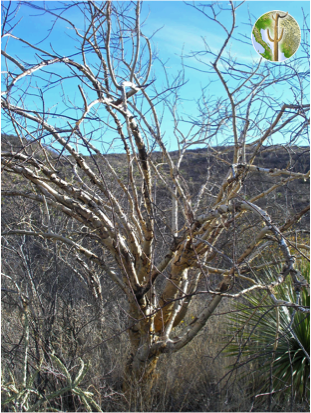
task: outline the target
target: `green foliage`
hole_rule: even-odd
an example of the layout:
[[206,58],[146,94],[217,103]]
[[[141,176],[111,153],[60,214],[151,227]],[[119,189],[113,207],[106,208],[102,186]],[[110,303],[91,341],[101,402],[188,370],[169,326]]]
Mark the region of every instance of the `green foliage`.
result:
[[[43,395],[38,392],[34,386],[34,381],[39,371],[37,371],[30,377],[26,386],[18,385],[16,378],[10,373],[10,382],[6,383],[4,379],[4,375],[3,373],[2,387],[2,391],[10,396],[2,401],[2,409],[4,409],[8,406],[12,412],[21,409],[24,411],[40,411],[41,405],[58,398],[61,395],[70,391],[81,398],[85,406],[87,411],[96,411],[101,412],[102,410],[92,398],[93,393],[85,391],[78,387],[80,383],[83,379],[87,371],[89,366],[84,364],[80,358],[80,369],[75,380],[73,381],[67,369],[61,361],[56,356],[50,355],[54,363],[67,378],[67,386],[49,394]],[[30,395],[36,395],[39,400],[32,405]],[[52,407],[48,407],[49,411],[59,411]]]
[[292,50],[290,46],[284,43],[282,43],[280,47],[281,50],[285,57],[287,58],[291,57],[293,53],[292,54]]
[[271,17],[269,13],[266,13],[257,20],[255,24],[259,31],[262,29],[264,30],[271,27]]
[[[271,306],[271,301],[268,294],[262,293],[246,297],[246,304],[237,304],[238,313],[230,317],[231,321],[230,330],[236,332],[235,341],[230,343],[226,350],[228,355],[237,357],[237,361],[234,366],[242,365],[247,361],[255,361],[261,388],[260,392],[276,392],[277,397],[292,392],[297,401],[306,400],[310,371],[310,363],[304,351],[310,354],[310,314],[294,310],[293,308],[284,306],[275,308]],[[295,302],[297,297],[289,278],[285,283],[275,287],[275,296],[280,300]],[[307,290],[303,289],[300,299],[300,305],[310,308],[310,298]],[[270,270],[266,272],[266,282],[269,283],[278,279],[276,274],[282,270],[276,268],[274,271]],[[299,268],[305,279],[309,280],[310,264],[305,262]],[[294,315],[292,327],[289,326]],[[272,371],[272,379],[270,383],[270,375]]]
[[260,53],[265,59],[272,60],[272,54],[271,50],[266,43],[262,40],[260,32],[261,29],[265,30],[266,28],[270,28],[271,26],[271,16],[267,13],[257,20],[253,30],[253,34],[257,42],[262,45],[264,49],[264,53]]
[[[75,379],[73,380],[70,373],[63,363],[56,356],[51,354],[51,358],[53,363],[62,374],[66,377],[67,385],[53,392],[45,394],[44,395],[37,390],[34,383],[38,373],[42,370],[43,371],[41,367],[28,377],[27,383],[21,383],[14,375],[11,371],[5,371],[4,367],[2,370],[2,387],[3,396],[1,406],[4,412],[8,407],[11,411],[28,411],[32,412],[37,411],[41,411],[42,405],[49,403],[65,393],[70,392],[80,397],[87,411],[96,411],[100,412],[102,411],[99,405],[93,400],[93,393],[82,390],[79,386],[84,377],[89,367],[89,362],[86,366],[82,360],[83,359],[79,359],[80,367]],[[60,411],[49,405],[48,411]],[[5,380],[7,375],[9,376],[9,380]],[[26,350],[26,357],[27,355],[27,348]]]

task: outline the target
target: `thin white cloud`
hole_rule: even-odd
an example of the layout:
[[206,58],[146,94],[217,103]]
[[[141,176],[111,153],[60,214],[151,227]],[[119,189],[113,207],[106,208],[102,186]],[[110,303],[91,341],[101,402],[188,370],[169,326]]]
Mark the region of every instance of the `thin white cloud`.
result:
[[[185,55],[189,55],[190,52],[204,51],[205,47],[202,38],[205,38],[208,45],[213,53],[218,53],[224,42],[224,36],[216,35],[207,31],[200,31],[200,34],[197,34],[198,28],[194,26],[189,26],[171,25],[165,27],[157,33],[153,39],[155,45],[158,46],[162,53],[166,51],[172,54],[176,54],[180,55],[183,49]],[[231,49],[231,53],[232,57],[237,58],[239,62],[251,63],[259,57],[252,49],[247,53],[243,53],[241,50],[233,51],[237,48],[235,44]],[[210,57],[201,56],[200,59],[202,62],[207,63],[210,61]],[[195,57],[191,57],[190,59],[200,64]]]
[[213,39],[213,44],[221,45],[223,41],[223,38],[212,33],[200,31],[200,34],[197,34],[198,28],[194,26],[182,26],[171,25],[162,28],[155,36],[153,40],[155,44],[160,43],[159,46],[164,46],[171,51],[180,53],[184,46],[185,53],[196,50],[200,49],[204,50],[204,45],[202,39],[202,37]]

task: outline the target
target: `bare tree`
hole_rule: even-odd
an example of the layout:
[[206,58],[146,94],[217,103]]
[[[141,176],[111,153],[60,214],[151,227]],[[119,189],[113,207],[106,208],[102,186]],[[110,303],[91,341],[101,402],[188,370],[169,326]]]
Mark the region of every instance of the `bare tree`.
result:
[[[293,160],[304,150],[295,145],[297,139],[307,138],[308,110],[305,93],[306,75],[302,60],[298,58],[279,66],[259,60],[246,65],[236,62],[226,50],[233,38],[237,6],[231,2],[228,10],[211,4],[194,7],[225,30],[223,44],[218,53],[213,53],[204,39],[204,50],[191,54],[208,74],[216,76],[225,96],[216,99],[207,95],[208,87],[203,89],[198,101],[198,116],[194,119],[180,114],[179,107],[185,81],[185,68],[161,89],[151,65],[159,63],[158,57],[153,53],[151,41],[144,35],[144,25],[141,21],[141,3],[97,2],[90,1],[64,4],[53,10],[47,2],[46,9],[34,2],[27,5],[33,9],[47,13],[54,18],[54,24],[65,22],[77,46],[68,57],[57,52],[52,45],[47,49],[14,35],[18,5],[14,3],[3,4],[2,53],[4,60],[4,85],[1,103],[4,118],[3,131],[19,138],[13,143],[8,138],[2,153],[3,186],[2,195],[6,199],[25,198],[37,205],[42,214],[36,219],[31,215],[13,225],[7,223],[1,235],[9,240],[13,236],[33,236],[57,245],[57,255],[75,268],[77,277],[82,277],[99,308],[103,307],[102,283],[99,274],[111,279],[127,302],[123,309],[127,316],[131,351],[126,373],[138,380],[152,376],[160,354],[178,351],[196,337],[223,298],[237,298],[251,291],[266,290],[275,306],[294,306],[297,310],[307,311],[297,303],[283,302],[275,297],[273,288],[290,276],[298,291],[307,284],[295,267],[294,246],[296,257],[305,256],[305,244],[293,245],[288,238],[290,231],[310,208],[297,209],[298,201],[294,195],[286,211],[272,217],[264,200],[281,188],[293,188],[292,184],[309,178],[309,171],[296,170]],[[192,188],[183,175],[181,166],[189,150],[198,146],[206,148],[207,160],[203,185]],[[281,134],[289,141],[282,144],[289,161],[285,169],[261,165],[263,150],[278,150],[271,142]],[[267,251],[272,245],[284,269],[273,284],[266,284],[259,270],[276,262],[267,260]],[[178,150],[171,154],[166,145],[162,125],[164,108],[171,116]],[[184,328],[182,322],[195,296],[203,294],[208,297],[200,313]],[[224,26],[218,16],[219,11],[230,12],[233,21],[229,29]],[[13,51],[16,44],[25,45],[29,58],[25,61]],[[85,17],[83,30],[69,17],[73,10]],[[275,97],[275,88],[285,86],[289,90],[284,99]],[[125,152],[119,165],[109,153],[119,149]],[[54,211],[65,219],[58,227],[51,224]],[[218,163],[225,171],[223,176],[213,177],[213,167]],[[265,187],[255,184],[258,174],[269,182]],[[62,104],[58,106],[48,94],[56,91]],[[222,146],[211,145],[217,138]]]

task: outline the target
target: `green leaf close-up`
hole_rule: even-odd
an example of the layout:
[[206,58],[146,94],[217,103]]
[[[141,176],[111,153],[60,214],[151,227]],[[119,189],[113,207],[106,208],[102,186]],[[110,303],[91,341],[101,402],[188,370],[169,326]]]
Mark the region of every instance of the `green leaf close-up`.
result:
[[[266,392],[278,397],[290,396],[299,401],[306,399],[310,375],[310,312],[296,311],[294,307],[280,306],[274,306],[268,294],[260,292],[255,295],[245,297],[244,303],[235,305],[237,312],[230,317],[231,324],[230,329],[236,332],[234,338],[226,348],[227,356],[235,356],[235,362],[229,367],[237,369],[247,361],[252,364],[258,378],[258,388],[255,393]],[[276,287],[275,294],[278,300],[283,300],[287,302],[297,302],[297,297],[292,284],[289,280],[287,282]],[[300,306],[306,309],[310,308],[310,295],[305,287],[301,293],[298,301]],[[301,273],[308,282],[310,278],[310,263],[301,263],[300,268]],[[275,279],[277,268],[265,272],[267,284]],[[241,377],[245,373],[241,371]]]

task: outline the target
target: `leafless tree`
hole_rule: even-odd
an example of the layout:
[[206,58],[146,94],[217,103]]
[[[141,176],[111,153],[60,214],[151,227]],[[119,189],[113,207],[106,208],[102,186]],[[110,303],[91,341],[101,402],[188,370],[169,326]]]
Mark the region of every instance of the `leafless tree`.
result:
[[[189,56],[201,62],[200,70],[216,77],[223,94],[218,98],[208,95],[208,86],[203,89],[198,101],[198,117],[186,118],[180,111],[187,60],[178,76],[161,88],[157,81],[158,57],[152,50],[152,43],[144,34],[144,24],[141,20],[141,3],[88,1],[62,4],[55,10],[47,3],[45,9],[36,3],[27,4],[32,9],[49,14],[54,20],[53,26],[61,22],[66,24],[76,45],[71,54],[64,56],[51,45],[48,49],[15,35],[18,3],[3,3],[2,48],[4,79],[1,103],[3,114],[3,132],[17,137],[14,142],[4,139],[2,158],[3,183],[2,194],[7,202],[22,198],[37,206],[39,211],[35,218],[32,213],[19,221],[5,223],[2,234],[5,248],[13,237],[37,237],[51,247],[55,244],[58,259],[67,262],[88,287],[100,312],[103,307],[102,275],[110,279],[127,302],[123,309],[127,316],[131,353],[126,373],[138,380],[151,378],[161,353],[177,352],[197,336],[223,298],[231,299],[259,289],[267,291],[274,306],[294,306],[297,310],[307,311],[296,303],[282,302],[275,297],[274,288],[289,276],[298,290],[307,284],[295,267],[294,247],[296,258],[305,257],[307,246],[302,243],[293,245],[288,236],[297,223],[309,210],[308,205],[298,210],[295,196],[285,212],[272,217],[264,200],[280,189],[309,178],[309,171],[296,170],[292,159],[304,150],[294,144],[307,136],[309,106],[304,92],[307,79],[302,58],[295,58],[279,66],[259,60],[246,64],[239,63],[227,51],[234,36],[236,11],[242,4],[218,5],[191,5],[223,29],[223,45],[216,54],[211,50],[207,39],[203,40],[204,49]],[[189,149],[199,146],[206,149],[208,163],[202,172],[206,177],[194,194],[181,169]],[[272,140],[282,133],[285,140],[282,144],[290,162],[283,168],[261,166],[262,152],[277,149]],[[272,247],[285,267],[273,284],[266,284],[259,270],[276,262],[267,252]],[[178,149],[173,154],[169,151],[163,131],[163,111],[173,119],[173,132]],[[195,296],[208,296],[200,313],[184,328],[182,322]],[[219,11],[231,14],[232,24],[228,29],[220,22]],[[14,49],[18,44],[27,48],[27,62]],[[217,162],[225,171],[223,176],[213,177],[213,169]],[[84,28],[74,22],[73,11],[84,18]],[[287,88],[285,100],[275,95],[277,88]],[[61,225],[52,225],[54,213],[64,217]],[[269,183],[265,188],[254,183],[259,175]],[[109,154],[120,149],[125,152],[122,159]],[[53,101],[52,93],[58,93],[59,105]],[[216,138],[223,146],[212,145]],[[9,289],[15,287],[6,280]],[[104,319],[103,310],[98,317]]]

